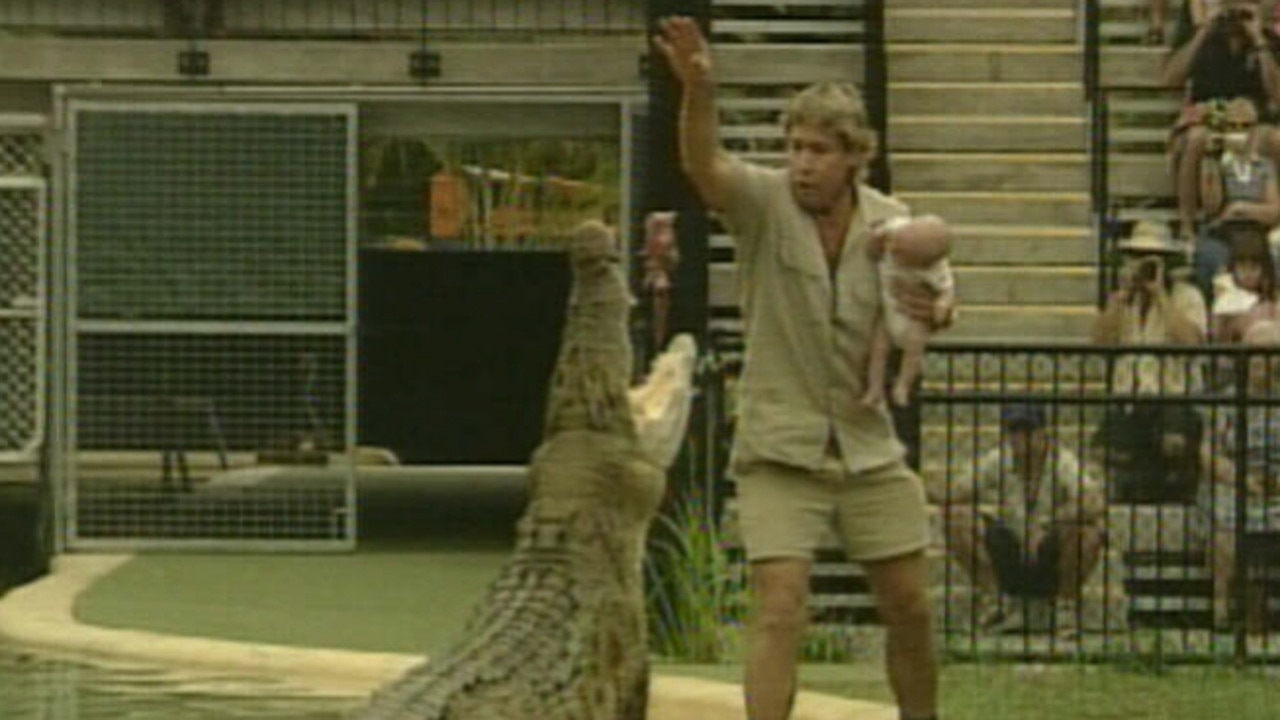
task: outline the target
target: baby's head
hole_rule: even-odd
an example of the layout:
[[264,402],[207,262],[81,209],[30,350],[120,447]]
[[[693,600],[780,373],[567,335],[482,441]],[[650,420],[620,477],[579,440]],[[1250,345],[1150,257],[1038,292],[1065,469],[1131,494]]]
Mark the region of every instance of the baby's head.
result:
[[948,256],[950,243],[950,231],[945,222],[935,215],[923,215],[888,225],[886,229],[888,236],[888,249],[896,263],[904,267],[927,268]]

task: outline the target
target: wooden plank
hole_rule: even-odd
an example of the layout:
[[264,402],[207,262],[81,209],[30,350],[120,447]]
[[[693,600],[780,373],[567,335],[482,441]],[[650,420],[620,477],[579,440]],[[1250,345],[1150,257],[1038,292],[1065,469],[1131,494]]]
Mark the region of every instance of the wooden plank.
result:
[[[433,48],[442,54],[442,75],[433,85],[535,86],[628,88],[641,86],[637,60],[644,44],[638,37],[633,41],[599,39],[595,41],[506,43],[497,51],[492,43],[435,43]],[[409,42],[308,41],[239,40],[205,42],[212,59],[209,81],[222,82],[401,85],[409,83],[408,58],[420,46]],[[53,80],[172,81],[178,79],[175,57],[186,47],[185,41],[36,38],[12,38],[0,44],[0,80]]]
[[802,85],[826,80],[859,82],[863,79],[865,58],[863,46],[855,44],[821,44],[781,43],[765,44],[720,45],[715,51],[715,61],[719,80],[722,84],[763,85],[792,83]]
[[865,32],[865,23],[858,20],[821,19],[817,20],[777,18],[779,19],[751,20],[731,19],[715,20],[712,24],[712,35],[749,35],[768,36],[772,35],[859,36]]

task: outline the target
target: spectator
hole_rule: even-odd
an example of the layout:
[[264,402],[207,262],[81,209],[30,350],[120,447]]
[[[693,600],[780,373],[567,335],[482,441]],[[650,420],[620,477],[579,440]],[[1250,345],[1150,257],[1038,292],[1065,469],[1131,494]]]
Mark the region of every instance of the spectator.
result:
[[[1267,499],[1276,497],[1276,471],[1280,468],[1280,406],[1260,406],[1247,408],[1242,436],[1238,431],[1241,419],[1231,410],[1222,411],[1211,435],[1207,436],[1201,450],[1201,457],[1208,482],[1202,483],[1195,502],[1207,528],[1210,542],[1213,579],[1213,616],[1215,627],[1225,628],[1229,626],[1231,598],[1234,594],[1236,557],[1238,481],[1233,461],[1238,443],[1244,443],[1246,455],[1245,478],[1247,522],[1252,526],[1267,517]],[[1248,370],[1248,393],[1251,398],[1275,398],[1276,381],[1280,376],[1280,370],[1271,356],[1250,358]],[[1280,325],[1269,320],[1254,324],[1244,336],[1245,344],[1259,348],[1280,349]]]
[[1195,254],[1196,282],[1209,299],[1212,280],[1225,266],[1231,254],[1231,246],[1225,237],[1225,224],[1253,223],[1266,232],[1280,221],[1280,192],[1277,185],[1275,164],[1257,153],[1253,131],[1257,123],[1257,113],[1251,102],[1243,97],[1227,102],[1223,111],[1223,133],[1212,133],[1201,167],[1200,196],[1205,220],[1196,243]]
[[1105,501],[1100,484],[1086,471],[1076,455],[1050,438],[1044,406],[1031,404],[1011,404],[1002,409],[1003,445],[987,452],[978,462],[976,477],[959,483],[946,502],[946,531],[950,550],[973,580],[983,607],[978,619],[981,627],[1009,629],[1019,623],[1015,612],[1024,603],[998,603],[1001,594],[1020,600],[1056,601],[1064,606],[1079,598],[1080,587],[1096,565],[1102,544]]
[[1231,258],[1226,271],[1213,279],[1214,295],[1212,318],[1212,337],[1216,343],[1238,343],[1253,324],[1264,320],[1280,321],[1277,312],[1276,266],[1265,235],[1260,227],[1252,223],[1230,223],[1225,229],[1226,244],[1231,246]]
[[[1124,257],[1121,268],[1119,288],[1112,293],[1094,326],[1094,342],[1106,345],[1192,345],[1205,343],[1208,319],[1204,298],[1194,286],[1183,280],[1174,266],[1184,255],[1161,223],[1137,223],[1131,236],[1119,245]],[[1197,450],[1201,431],[1200,419],[1191,407],[1165,403],[1133,401],[1109,410],[1094,442],[1105,466],[1116,472],[1117,499],[1136,501],[1190,500],[1198,472]],[[1113,375],[1113,390],[1120,395],[1182,395],[1201,388],[1200,365],[1186,357],[1129,354],[1116,359]]]
[[[1163,66],[1162,81],[1170,87],[1186,88],[1186,104],[1171,134],[1170,148],[1179,206],[1179,238],[1194,238],[1196,216],[1199,205],[1200,162],[1209,148],[1210,132],[1207,126],[1213,104],[1241,97],[1251,100],[1256,108],[1269,108],[1280,99],[1280,67],[1277,63],[1280,41],[1270,29],[1263,29],[1258,0],[1224,0],[1221,12],[1211,14],[1210,20],[1196,29],[1189,40],[1170,55]],[[1265,133],[1268,155],[1280,147],[1280,143],[1269,130]]]

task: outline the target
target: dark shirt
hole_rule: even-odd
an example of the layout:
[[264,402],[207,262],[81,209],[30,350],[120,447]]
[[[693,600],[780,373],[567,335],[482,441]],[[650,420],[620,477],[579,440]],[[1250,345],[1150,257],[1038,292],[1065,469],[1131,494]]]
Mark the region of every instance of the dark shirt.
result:
[[[1266,115],[1272,103],[1267,94],[1262,72],[1261,62],[1250,41],[1245,39],[1237,52],[1232,52],[1227,34],[1215,31],[1211,31],[1191,63],[1188,75],[1189,101],[1196,103],[1220,99],[1227,100],[1238,97],[1247,97],[1253,101],[1260,114]],[[1266,36],[1269,47],[1274,57],[1280,58],[1280,39],[1267,29]]]

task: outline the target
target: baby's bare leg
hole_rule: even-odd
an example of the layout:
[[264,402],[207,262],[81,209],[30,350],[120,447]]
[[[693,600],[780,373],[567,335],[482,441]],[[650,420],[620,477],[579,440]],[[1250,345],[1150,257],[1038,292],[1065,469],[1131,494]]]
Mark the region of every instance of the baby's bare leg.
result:
[[892,344],[892,340],[884,318],[881,314],[876,320],[871,335],[871,344],[868,359],[866,385],[862,399],[863,404],[871,406],[880,406],[884,401],[884,389],[886,385],[887,368]]
[[929,328],[922,323],[912,320],[908,325],[900,340],[900,345],[903,351],[901,363],[892,391],[891,397],[894,404],[903,408],[909,404],[912,387],[923,372],[925,351],[930,334]]

